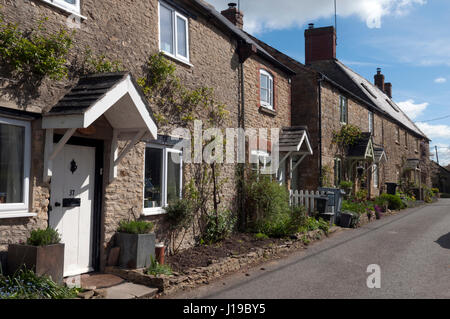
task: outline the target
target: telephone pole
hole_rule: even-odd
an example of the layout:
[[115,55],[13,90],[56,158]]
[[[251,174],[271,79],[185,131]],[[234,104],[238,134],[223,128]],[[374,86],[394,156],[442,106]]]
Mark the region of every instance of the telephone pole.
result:
[[437,164],[439,165],[439,163],[438,150],[437,145],[435,145],[435,149],[436,155]]

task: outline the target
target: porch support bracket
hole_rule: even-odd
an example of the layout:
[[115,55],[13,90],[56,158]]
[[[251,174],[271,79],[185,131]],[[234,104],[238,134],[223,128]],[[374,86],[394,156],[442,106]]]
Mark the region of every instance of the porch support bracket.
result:
[[111,148],[111,157],[109,179],[111,183],[117,176],[117,166],[126,155],[142,138],[146,134],[146,130],[141,130],[137,132],[131,140],[126,146],[119,155],[117,141],[118,143],[118,138],[120,131],[114,128],[113,132],[113,136]]
[[54,129],[46,129],[45,143],[44,156],[44,177],[43,175],[44,182],[49,182],[52,175],[53,161],[65,145],[75,132],[77,128],[69,128],[65,133],[62,138],[54,148],[53,143]]

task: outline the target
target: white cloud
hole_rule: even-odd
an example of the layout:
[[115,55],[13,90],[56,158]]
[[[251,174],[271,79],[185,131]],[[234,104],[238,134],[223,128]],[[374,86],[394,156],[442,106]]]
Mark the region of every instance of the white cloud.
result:
[[433,81],[436,83],[441,84],[446,82],[447,80],[447,79],[443,77],[438,77],[440,78],[437,78]]
[[449,139],[450,141],[450,126],[448,125],[442,124],[432,125],[427,123],[421,122],[416,123],[416,124],[423,133],[432,139]]
[[419,116],[423,114],[423,113],[426,109],[428,107],[429,103],[427,103],[415,104],[415,100],[410,99],[409,100],[397,103],[402,110],[402,111],[406,113],[410,119],[414,120],[415,119]]
[[[245,30],[254,33],[277,29],[284,29],[297,26],[302,27],[306,22],[310,22],[320,18],[332,17],[334,14],[334,6],[332,0],[283,0],[279,1],[267,0],[241,0],[241,9],[244,13],[244,26]],[[406,15],[414,5],[424,5],[427,0],[339,0],[337,3],[337,12],[339,16],[344,17],[355,15],[359,17],[370,28],[380,28],[382,23],[382,17],[388,15]],[[229,0],[206,0],[215,6],[218,11],[226,10]]]
[[[450,145],[441,143],[437,143],[435,144],[438,148],[439,165],[444,166],[444,167],[450,164]],[[436,158],[434,145],[433,144],[430,148],[430,154],[436,162]]]

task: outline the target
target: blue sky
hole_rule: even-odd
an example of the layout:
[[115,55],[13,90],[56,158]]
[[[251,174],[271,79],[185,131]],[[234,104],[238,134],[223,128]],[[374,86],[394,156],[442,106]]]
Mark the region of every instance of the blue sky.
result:
[[[381,67],[387,81],[393,84],[393,98],[407,114],[432,140],[431,146],[434,154],[434,145],[438,145],[440,165],[450,164],[450,22],[448,14],[450,10],[450,0],[337,0],[338,22],[338,37],[337,58],[357,72],[372,81],[377,67]],[[241,0],[240,6],[244,14],[244,29],[274,47],[304,63],[304,31],[308,23],[314,23],[316,27],[334,25],[334,0]],[[227,7],[228,0],[207,0],[220,11]],[[445,119],[427,122],[428,120],[449,116]]]

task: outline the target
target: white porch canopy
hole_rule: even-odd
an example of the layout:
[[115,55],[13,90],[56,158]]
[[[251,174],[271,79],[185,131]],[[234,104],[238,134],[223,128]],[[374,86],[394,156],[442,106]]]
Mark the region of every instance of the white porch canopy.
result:
[[[280,159],[280,166],[284,161],[289,160],[289,168],[290,178],[292,178],[292,174],[294,170],[298,167],[305,157],[309,155],[313,155],[313,152],[308,135],[307,127],[303,126],[295,126],[293,127],[283,127],[281,131],[278,145],[280,153],[281,152],[287,153]],[[294,157],[297,156],[300,158],[294,162]]]
[[[77,85],[68,93],[47,113],[43,115],[42,126],[46,131],[44,159],[44,180],[48,181],[52,175],[52,162],[77,129],[87,128],[103,115],[104,115],[113,129],[111,151],[110,180],[114,179],[117,175],[117,166],[125,155],[133,148],[135,144],[144,138],[149,139],[157,139],[157,127],[145,98],[131,75],[126,72],[91,75],[80,79]],[[53,142],[54,129],[66,129],[65,134],[54,148]],[[126,147],[118,154],[117,142],[119,137],[129,141]]]

